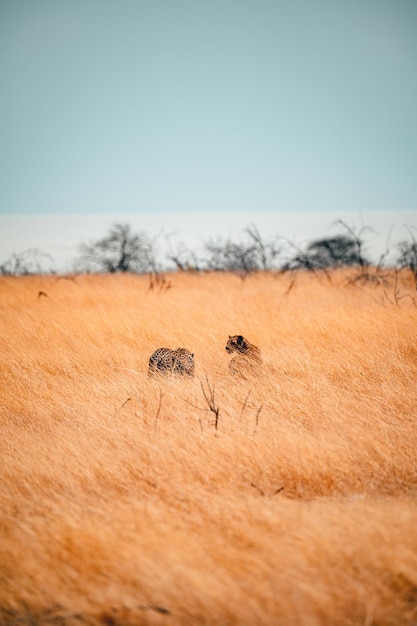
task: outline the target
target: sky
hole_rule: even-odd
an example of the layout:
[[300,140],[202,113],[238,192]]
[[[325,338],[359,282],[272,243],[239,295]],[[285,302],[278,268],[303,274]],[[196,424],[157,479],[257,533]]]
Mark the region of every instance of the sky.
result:
[[[334,220],[349,217],[358,224],[370,216],[378,222],[417,224],[417,1],[411,0],[73,0],[0,0],[0,256],[23,245],[39,243],[41,230],[56,248],[59,229],[87,235],[86,218],[96,219],[98,237],[104,223],[123,219],[145,224],[151,220],[157,230],[187,227],[190,218],[203,235],[231,224],[264,221],[279,230],[286,219],[295,223],[293,236],[307,235],[319,226],[327,229]],[[26,227],[28,239],[21,239]]]

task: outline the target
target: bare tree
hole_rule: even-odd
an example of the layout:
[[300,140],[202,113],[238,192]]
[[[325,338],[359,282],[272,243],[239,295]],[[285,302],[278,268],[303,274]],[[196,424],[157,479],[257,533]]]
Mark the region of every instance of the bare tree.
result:
[[153,244],[146,233],[134,233],[129,224],[114,224],[111,228],[109,234],[98,241],[88,244],[80,244],[80,256],[77,260],[77,267],[89,271],[108,272],[113,273],[122,272],[145,273],[149,271],[157,272]]
[[36,249],[29,249],[19,253],[12,253],[8,259],[0,265],[0,275],[9,275],[16,276],[40,274],[53,274],[55,271],[54,266],[54,262],[51,256]]

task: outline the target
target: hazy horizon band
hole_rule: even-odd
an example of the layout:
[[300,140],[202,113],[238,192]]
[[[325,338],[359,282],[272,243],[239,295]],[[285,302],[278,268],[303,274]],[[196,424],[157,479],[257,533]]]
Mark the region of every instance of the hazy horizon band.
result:
[[255,225],[264,238],[282,237],[301,245],[314,238],[334,235],[342,230],[336,221],[341,220],[358,231],[366,227],[366,239],[371,256],[376,258],[401,240],[409,239],[409,229],[417,229],[417,210],[323,211],[238,211],[192,213],[142,213],[73,215],[59,216],[53,215],[37,216],[15,215],[0,215],[0,262],[4,262],[11,254],[18,254],[28,249],[37,249],[51,256],[56,264],[58,270],[68,270],[80,244],[103,237],[113,223],[129,223],[134,231],[144,231],[158,242],[159,247],[165,250],[182,243],[191,250],[196,250],[208,240],[214,238],[239,239],[247,227]]

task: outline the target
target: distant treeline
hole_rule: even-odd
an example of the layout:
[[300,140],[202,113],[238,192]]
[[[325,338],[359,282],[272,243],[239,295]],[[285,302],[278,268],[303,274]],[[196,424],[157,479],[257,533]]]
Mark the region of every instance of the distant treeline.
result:
[[[168,271],[201,271],[236,272],[243,276],[260,271],[279,271],[283,272],[295,270],[326,271],[336,268],[349,267],[357,268],[363,276],[371,266],[381,272],[386,266],[386,259],[392,256],[393,250],[387,249],[376,261],[368,258],[366,252],[366,237],[372,230],[366,226],[358,230],[341,221],[336,221],[338,232],[332,236],[314,239],[301,248],[283,237],[263,237],[256,226],[248,226],[237,240],[219,237],[203,243],[199,251],[189,249],[186,245],[180,243],[163,254],[160,253],[157,239],[153,239],[145,232],[134,232],[129,224],[114,224],[103,238],[79,245],[79,253],[72,263],[73,271],[80,273],[104,273],[127,272],[141,274],[149,273],[156,274]],[[14,253],[0,265],[0,275],[57,274],[53,259],[48,255],[36,249],[30,249],[20,253]],[[408,231],[408,238],[394,245],[394,261],[390,263],[396,270],[407,269],[412,272],[417,284],[417,230],[410,227]]]

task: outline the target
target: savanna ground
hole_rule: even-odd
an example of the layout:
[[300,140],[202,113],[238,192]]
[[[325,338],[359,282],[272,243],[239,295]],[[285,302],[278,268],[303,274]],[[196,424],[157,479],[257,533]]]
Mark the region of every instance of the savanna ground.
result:
[[[0,624],[211,625],[409,625],[417,623],[417,313],[411,279],[402,278],[393,297],[393,284],[359,283],[347,287],[347,271],[326,276],[257,274],[243,280],[231,274],[173,274],[150,290],[149,277],[128,275],[1,278],[0,283],[0,468]],[[194,381],[147,378],[148,356],[160,346],[190,348],[196,355],[196,376]],[[227,335],[240,333],[263,350],[264,369],[255,379],[235,380],[228,374]]]

